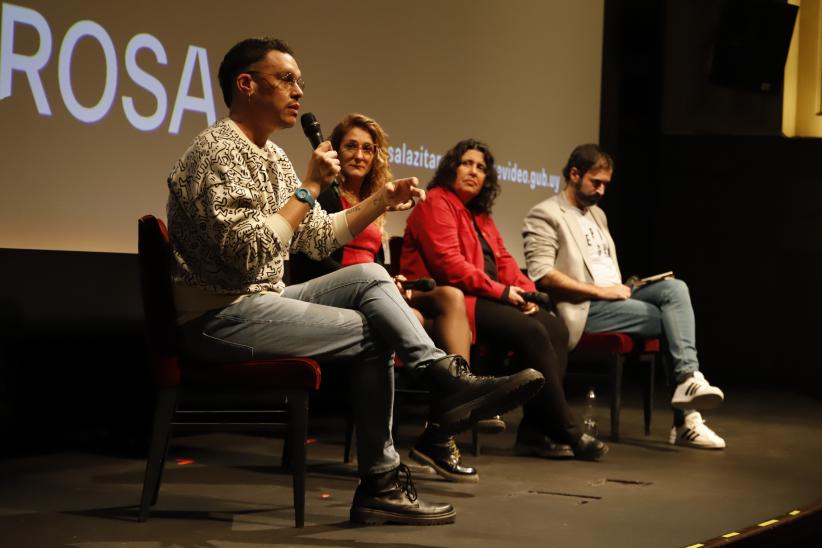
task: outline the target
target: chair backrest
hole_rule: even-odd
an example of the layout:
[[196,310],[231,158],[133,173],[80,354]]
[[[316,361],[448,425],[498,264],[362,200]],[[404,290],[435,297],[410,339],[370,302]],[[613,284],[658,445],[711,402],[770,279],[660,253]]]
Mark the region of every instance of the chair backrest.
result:
[[144,312],[151,363],[153,381],[159,386],[173,386],[180,384],[180,374],[178,352],[178,336],[170,266],[172,259],[167,228],[163,221],[151,215],[146,215],[138,220],[138,255]]

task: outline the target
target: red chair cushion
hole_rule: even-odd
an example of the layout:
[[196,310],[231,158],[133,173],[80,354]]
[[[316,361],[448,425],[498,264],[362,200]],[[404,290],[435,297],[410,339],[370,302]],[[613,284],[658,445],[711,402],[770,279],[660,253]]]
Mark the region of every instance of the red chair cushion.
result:
[[220,386],[236,388],[269,388],[318,390],[321,380],[321,368],[315,360],[307,358],[273,358],[217,365],[184,363],[180,369],[183,385],[206,386]]
[[588,352],[628,353],[632,351],[634,347],[634,341],[630,336],[623,333],[592,333],[584,332],[576,347],[576,350]]
[[659,339],[636,340],[628,334],[617,332],[594,333],[584,332],[575,349],[584,352],[604,352],[624,354],[636,351],[652,353],[659,352],[660,348],[660,343]]

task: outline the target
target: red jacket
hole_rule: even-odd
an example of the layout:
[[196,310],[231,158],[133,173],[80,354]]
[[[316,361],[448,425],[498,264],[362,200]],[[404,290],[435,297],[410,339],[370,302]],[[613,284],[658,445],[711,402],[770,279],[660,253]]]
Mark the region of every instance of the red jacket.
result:
[[[418,204],[407,219],[400,266],[402,274],[408,278],[431,277],[440,285],[450,285],[461,289],[465,295],[466,308],[474,339],[476,342],[476,325],[475,320],[476,296],[499,301],[506,286],[515,285],[527,291],[535,291],[535,285],[527,276],[523,275],[518,264],[506,249],[501,236],[491,216],[487,214],[473,215],[452,191],[439,187],[428,192],[426,199]],[[473,223],[474,218],[495,256],[499,281],[492,280],[484,271],[484,258],[481,245]]]

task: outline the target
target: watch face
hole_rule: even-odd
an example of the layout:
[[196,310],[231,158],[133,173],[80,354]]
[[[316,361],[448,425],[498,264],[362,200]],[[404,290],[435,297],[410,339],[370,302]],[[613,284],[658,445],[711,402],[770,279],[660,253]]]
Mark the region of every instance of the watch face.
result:
[[297,199],[307,204],[311,207],[313,207],[315,200],[308,190],[302,187],[295,190],[295,195]]

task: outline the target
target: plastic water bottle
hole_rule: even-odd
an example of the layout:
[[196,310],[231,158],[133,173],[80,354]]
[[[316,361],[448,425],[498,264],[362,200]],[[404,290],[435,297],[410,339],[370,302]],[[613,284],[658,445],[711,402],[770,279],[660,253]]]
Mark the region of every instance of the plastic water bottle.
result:
[[596,395],[593,387],[590,387],[586,393],[583,417],[583,432],[588,434],[593,437],[598,437],[597,416],[597,406]]

